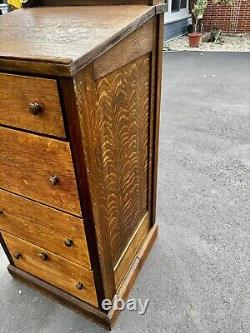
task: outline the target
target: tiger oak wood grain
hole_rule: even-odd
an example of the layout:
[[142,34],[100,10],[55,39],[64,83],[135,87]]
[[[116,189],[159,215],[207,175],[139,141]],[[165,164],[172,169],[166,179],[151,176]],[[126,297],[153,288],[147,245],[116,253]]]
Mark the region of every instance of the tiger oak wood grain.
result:
[[[114,290],[111,282],[113,278],[112,269],[106,269],[105,273],[109,272],[110,273],[107,277],[107,285],[104,282],[106,274],[102,274],[101,263],[104,261],[99,259],[101,258],[107,256],[107,268],[110,261],[108,254],[108,250],[103,251],[101,246],[98,251],[97,240],[97,232],[95,227],[93,211],[94,210],[91,203],[91,198],[85,154],[81,132],[82,123],[80,120],[82,109],[77,108],[74,82],[69,78],[60,78],[60,80],[58,81],[64,107],[65,116],[68,126],[68,136],[70,140],[71,151],[76,174],[81,208],[82,208],[83,220],[86,233],[86,238],[88,246],[91,264],[94,269],[93,273],[95,281],[99,305],[101,305],[103,298],[112,298]],[[75,80],[82,79],[77,76]],[[105,235],[105,229],[102,234]]]
[[[77,95],[76,100],[80,114],[80,121],[87,165],[90,187],[95,210],[96,230],[100,224],[106,228],[104,243],[110,247],[111,252],[102,250],[107,257],[109,252],[112,256],[113,268],[119,259],[129,240],[141,219],[147,211],[147,193],[148,171],[147,161],[148,157],[148,129],[149,107],[150,55],[146,55],[109,74],[95,83],[93,70],[84,71],[81,78],[75,82]],[[100,244],[104,233],[100,231]]]
[[[82,219],[73,216],[56,210],[43,205],[2,190],[0,190],[0,229],[45,249],[69,260],[91,269],[83,222]],[[67,247],[64,242],[68,239],[73,240],[73,244],[71,247]]]
[[93,222],[95,227],[95,231],[98,250],[98,254],[103,282],[103,289],[105,297],[112,300],[116,292],[115,282],[112,264],[112,258],[110,244],[110,234],[108,226],[107,216],[105,213],[108,205],[105,187],[103,183],[103,176],[102,165],[103,161],[102,150],[102,126],[101,115],[96,112],[96,102],[97,98],[96,91],[95,75],[93,66],[89,66],[74,77],[75,100],[80,134],[81,146],[84,152],[84,161],[87,171],[87,179],[89,191],[90,203],[90,207],[93,218]]
[[[85,268],[49,252],[44,250],[44,249],[33,245],[23,240],[13,236],[5,232],[2,232],[3,237],[10,251],[16,266],[46,281],[59,288],[63,289],[73,295],[97,307],[97,301],[92,271]],[[48,256],[48,260],[44,261],[40,259],[39,254],[44,251]],[[84,285],[84,289],[79,290],[75,287],[79,282]],[[20,260],[15,258],[16,252],[21,254]]]
[[[6,125],[29,130],[35,132],[56,136],[63,138],[65,137],[64,127],[61,110],[56,81],[42,78],[11,75],[0,73],[0,89],[1,93],[0,104],[0,124]],[[32,115],[29,109],[30,104],[35,102],[38,103],[42,106],[42,111],[36,115]]]
[[97,106],[96,110],[97,114],[102,115],[102,128],[103,180],[103,186],[105,187],[107,200],[106,212],[111,238],[111,245],[114,266],[119,259],[129,240],[141,219],[147,211],[148,177],[148,149],[149,139],[148,134],[149,130],[150,80],[150,55],[146,54],[115,71],[109,74],[97,81]]
[[[64,142],[48,138],[0,127],[0,188],[19,194],[23,196],[37,201],[70,213],[81,216],[81,212],[76,183],[69,144]],[[60,182],[56,185],[52,185],[49,180],[52,175],[57,175]]]

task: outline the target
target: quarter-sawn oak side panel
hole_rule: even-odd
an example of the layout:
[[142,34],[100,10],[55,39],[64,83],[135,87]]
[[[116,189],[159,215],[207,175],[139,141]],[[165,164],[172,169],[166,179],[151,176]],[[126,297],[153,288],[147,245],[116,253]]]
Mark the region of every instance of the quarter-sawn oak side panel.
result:
[[116,264],[138,224],[147,211],[148,181],[148,135],[149,129],[150,61],[150,55],[147,54],[109,74],[97,81],[97,113],[102,115],[103,127],[102,149],[103,167],[103,185],[106,190],[106,196],[107,200],[106,213],[108,218],[113,264]]

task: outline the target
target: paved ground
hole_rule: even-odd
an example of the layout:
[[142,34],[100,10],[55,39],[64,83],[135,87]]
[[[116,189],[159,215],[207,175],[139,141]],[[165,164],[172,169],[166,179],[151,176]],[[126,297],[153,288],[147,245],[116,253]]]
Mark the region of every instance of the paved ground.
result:
[[201,42],[199,48],[190,48],[189,43],[188,36],[186,35],[178,37],[164,43],[164,47],[166,50],[179,51],[187,50],[190,51],[217,51],[246,52],[250,52],[250,34],[236,34],[234,35],[222,34],[223,43],[213,43]]
[[[249,314],[250,310],[249,262],[250,226],[250,81],[250,54],[222,54],[177,53],[164,55],[165,59],[159,173],[158,220],[160,232],[156,245],[144,267],[131,296],[135,298],[150,298],[151,302],[147,313],[143,316],[125,311],[121,316],[113,332],[200,333],[229,333],[250,332]],[[0,333],[46,333],[93,332],[100,333],[105,331],[77,314],[60,305],[54,303],[38,293],[11,279],[5,269],[7,262],[0,251]]]

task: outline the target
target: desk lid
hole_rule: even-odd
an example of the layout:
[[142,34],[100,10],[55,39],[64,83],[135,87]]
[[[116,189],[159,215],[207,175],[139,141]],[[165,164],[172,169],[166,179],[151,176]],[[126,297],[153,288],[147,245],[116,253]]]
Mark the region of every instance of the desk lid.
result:
[[155,6],[141,5],[114,5],[109,6],[90,6],[68,7],[51,7],[31,8],[21,9],[0,17],[0,70],[14,70],[18,71],[67,76],[72,75],[92,61],[157,13]]

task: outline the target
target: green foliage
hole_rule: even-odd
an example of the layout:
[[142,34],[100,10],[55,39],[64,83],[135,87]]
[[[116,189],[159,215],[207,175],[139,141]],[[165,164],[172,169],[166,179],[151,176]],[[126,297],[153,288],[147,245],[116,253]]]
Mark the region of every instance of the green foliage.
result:
[[193,15],[195,18],[195,33],[197,33],[198,23],[199,20],[203,17],[205,10],[206,9],[208,4],[208,0],[197,0],[192,11]]
[[208,1],[206,0],[197,0],[192,11],[193,14],[196,19],[198,19],[202,18],[206,8],[208,4]]

